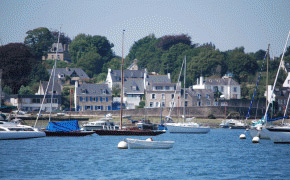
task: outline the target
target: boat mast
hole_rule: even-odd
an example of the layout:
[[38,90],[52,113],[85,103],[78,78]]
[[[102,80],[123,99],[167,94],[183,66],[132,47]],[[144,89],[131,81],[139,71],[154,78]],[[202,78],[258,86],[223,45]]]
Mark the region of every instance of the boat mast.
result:
[[184,99],[183,104],[184,102],[183,115],[183,123],[185,123],[185,92],[186,88],[185,90],[186,78],[186,55],[184,61],[185,61],[184,68],[184,93],[183,91],[184,95]]
[[267,62],[267,66],[266,81],[266,106],[264,107],[267,107],[268,101],[268,71],[269,59],[269,55],[270,57],[269,52],[270,44],[268,44],[268,48],[267,52],[268,50]]
[[55,81],[54,83],[55,79],[56,69],[58,57],[59,44],[60,38],[61,26],[59,31],[58,38],[56,53],[55,63],[53,69],[53,74],[52,79],[53,77],[52,82],[52,89],[51,96],[50,107],[49,122],[51,121],[52,105],[53,101],[54,85]]
[[120,129],[122,129],[122,125],[123,113],[123,92],[124,94],[123,89],[124,78],[123,67],[124,61],[123,52],[124,38],[124,34],[125,30],[123,30],[122,39],[122,56],[121,71],[121,102],[120,117],[121,115],[120,120]]

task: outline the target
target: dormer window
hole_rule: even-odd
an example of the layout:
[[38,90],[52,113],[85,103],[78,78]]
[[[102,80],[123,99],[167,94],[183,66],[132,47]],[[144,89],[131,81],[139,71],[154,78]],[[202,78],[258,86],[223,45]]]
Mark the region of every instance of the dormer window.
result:
[[81,89],[81,93],[83,94],[87,94],[89,92],[85,89]]

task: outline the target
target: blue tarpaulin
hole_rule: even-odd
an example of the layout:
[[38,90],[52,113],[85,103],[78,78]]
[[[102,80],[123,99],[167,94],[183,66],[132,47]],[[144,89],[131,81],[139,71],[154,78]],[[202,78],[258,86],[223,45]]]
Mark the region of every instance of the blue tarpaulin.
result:
[[51,131],[60,131],[65,132],[72,131],[76,131],[80,130],[80,128],[78,124],[78,121],[76,120],[72,120],[74,121],[69,121],[53,122],[49,122],[48,126],[47,126],[46,130]]

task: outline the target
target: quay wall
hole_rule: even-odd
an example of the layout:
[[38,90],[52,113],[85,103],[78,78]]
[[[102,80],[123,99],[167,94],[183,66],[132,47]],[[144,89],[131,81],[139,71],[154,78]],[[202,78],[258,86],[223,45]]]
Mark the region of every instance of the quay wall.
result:
[[[209,115],[213,115],[216,118],[225,118],[226,114],[228,115],[231,113],[239,114],[240,118],[245,118],[247,114],[248,110],[248,107],[235,107],[227,106],[226,108],[223,106],[207,106],[205,107],[186,107],[185,112],[185,116],[189,118],[189,117],[202,118],[208,118]],[[124,109],[123,112],[123,116],[131,115],[133,117],[160,117],[161,115],[161,108],[143,108],[141,109]],[[120,110],[113,110],[109,111],[95,111],[75,112],[71,112],[72,115],[81,115],[100,116],[104,116],[109,113],[110,113],[114,116],[119,116],[120,114]],[[257,117],[262,117],[262,116],[265,111],[264,109],[258,109],[256,112],[256,108],[252,108],[250,114],[252,118],[254,118],[257,112]],[[174,108],[171,113],[171,117],[177,117],[183,114],[183,108]],[[162,108],[162,116],[164,117],[169,115],[170,108]]]

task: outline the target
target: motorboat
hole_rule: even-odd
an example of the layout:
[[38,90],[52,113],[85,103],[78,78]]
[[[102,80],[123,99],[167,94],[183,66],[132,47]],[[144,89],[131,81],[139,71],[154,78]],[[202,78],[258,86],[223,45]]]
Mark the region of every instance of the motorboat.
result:
[[83,125],[83,130],[86,131],[100,130],[104,130],[107,129],[105,130],[119,129],[119,126],[115,125],[114,122],[108,121],[110,120],[106,118],[102,118],[104,119],[101,119],[97,121],[95,121],[89,122]]
[[152,137],[145,140],[134,139],[130,138],[126,138],[125,141],[128,145],[128,149],[167,149],[172,148],[175,142],[176,141],[153,141]]
[[32,126],[22,125],[16,121],[17,122],[0,121],[0,140],[19,139],[37,138],[46,136],[45,132],[41,131],[36,128],[30,127]]
[[201,134],[205,134],[211,131],[209,126],[200,126],[199,124],[192,122],[188,122],[186,123],[166,123],[166,126],[169,132],[172,133],[192,133]]

